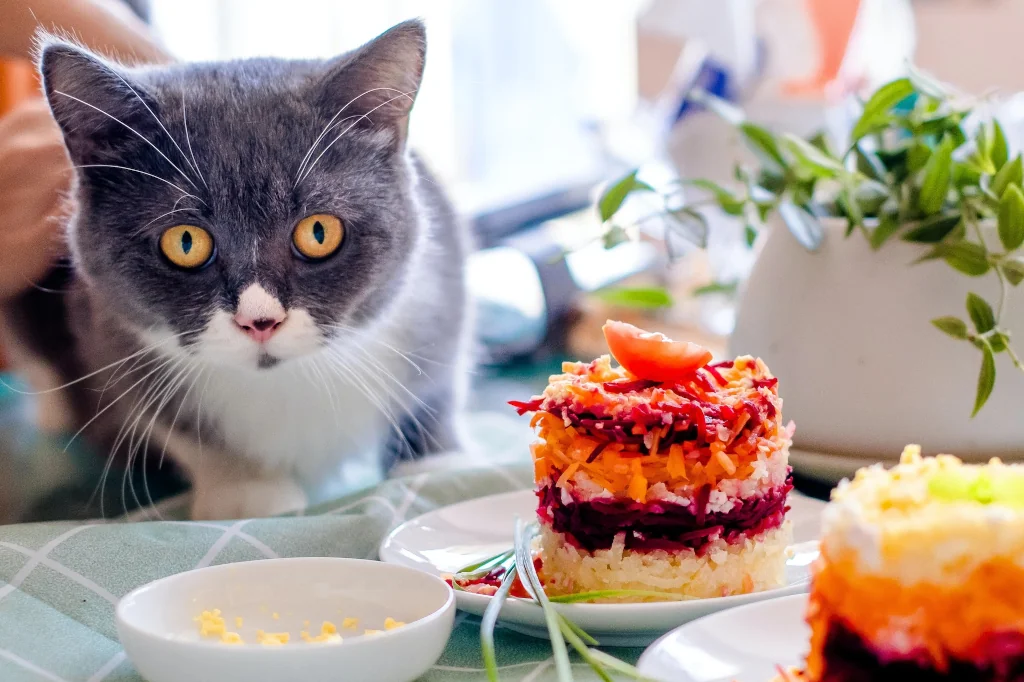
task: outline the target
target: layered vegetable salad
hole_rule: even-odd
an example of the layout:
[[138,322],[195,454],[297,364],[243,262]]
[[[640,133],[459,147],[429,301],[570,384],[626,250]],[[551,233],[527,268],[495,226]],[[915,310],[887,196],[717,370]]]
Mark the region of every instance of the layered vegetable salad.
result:
[[899,465],[889,470],[876,466],[860,471],[853,481],[840,484],[823,518],[822,555],[815,570],[807,616],[813,635],[804,678],[812,682],[865,682],[950,680],[1006,682],[1024,680],[1024,467],[993,461],[985,465],[966,465],[952,456],[922,458],[918,447],[908,446]]
[[609,322],[604,331],[617,366],[608,355],[587,363],[566,363],[542,394],[527,402],[512,402],[520,414],[530,413],[539,438],[532,446],[540,526],[540,575],[550,594],[627,590],[659,592],[688,597],[716,597],[781,587],[791,531],[786,521],[787,497],[792,487],[787,453],[793,426],[784,427],[777,380],[761,360],[749,356],[711,364],[711,354],[694,344],[674,342],[623,323]]

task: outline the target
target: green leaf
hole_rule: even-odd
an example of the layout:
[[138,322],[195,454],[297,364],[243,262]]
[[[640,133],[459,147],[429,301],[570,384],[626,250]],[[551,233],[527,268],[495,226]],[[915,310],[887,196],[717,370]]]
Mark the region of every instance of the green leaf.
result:
[[888,172],[900,177],[904,177],[907,173],[906,169],[909,145],[904,144],[892,149],[879,149],[875,150],[875,154],[883,164]]
[[980,184],[982,177],[982,171],[969,163],[953,161],[953,184],[958,189],[963,189],[967,187],[971,187],[975,188]]
[[847,232],[847,237],[851,234],[853,229],[857,226],[863,225],[864,219],[864,210],[858,201],[854,192],[847,186],[844,190],[841,196],[843,208],[848,220],[849,225]]
[[791,202],[785,201],[780,204],[779,209],[780,215],[792,234],[802,246],[811,251],[816,251],[820,245],[824,234],[823,229],[817,218],[804,207],[797,206]]
[[960,222],[962,216],[957,212],[948,212],[932,216],[922,221],[915,227],[906,233],[903,237],[904,241],[920,243],[936,243],[941,241],[949,235]]
[[907,151],[906,162],[906,169],[908,174],[912,174],[917,172],[925,167],[932,156],[933,150],[929,147],[919,141],[917,141],[909,147]]
[[667,215],[671,217],[668,227],[683,238],[701,248],[707,247],[708,223],[704,216],[699,212],[691,208],[685,207],[668,211]]
[[909,64],[908,69],[909,77],[915,90],[922,94],[934,99],[945,99],[948,95],[946,87],[937,79]]
[[991,143],[992,147],[990,157],[997,170],[1000,169],[1007,163],[1009,151],[1009,147],[1002,127],[998,121],[993,121],[992,128]]
[[617,288],[598,289],[594,294],[599,299],[609,304],[644,309],[655,309],[673,306],[673,300],[667,289],[654,287],[642,288]]
[[877,226],[870,234],[870,244],[873,250],[877,250],[900,229],[900,223],[897,215],[893,214],[883,214]]
[[1015,185],[1010,185],[1002,196],[999,207],[998,218],[998,232],[1000,240],[1006,250],[1011,251],[1017,249],[1024,241],[1024,193]]
[[785,188],[787,183],[787,179],[785,175],[770,168],[762,168],[758,174],[756,180],[756,184],[772,194],[780,194]]
[[780,169],[784,169],[788,166],[781,152],[775,135],[766,129],[750,122],[742,122],[739,127],[749,145],[758,155],[772,163]]
[[719,293],[733,295],[737,290],[738,286],[738,282],[714,282],[709,284],[694,288],[690,293],[694,296],[701,296]]
[[698,179],[694,180],[683,180],[684,184],[690,185],[704,190],[713,194],[717,203],[727,214],[735,216],[741,216],[743,212],[744,201],[733,193],[720,185],[712,181],[704,179]]
[[[964,117],[963,113],[955,112],[953,113],[941,113],[926,117],[922,119],[912,126],[912,131],[916,137],[934,137],[938,138],[947,133],[959,139],[961,131],[957,132]],[[988,149],[987,142],[984,148]],[[989,158],[984,155],[985,160]],[[957,146],[963,142],[958,142]]]
[[1008,345],[1009,337],[1000,332],[996,332],[988,339],[993,352],[997,354],[1005,351]]
[[890,199],[890,190],[885,184],[872,180],[865,180],[858,184],[854,192],[854,197],[865,215],[873,216],[877,215],[886,201]]
[[990,175],[996,173],[997,171],[996,167],[990,159],[980,154],[974,154],[967,160],[967,165],[974,168],[981,173]]
[[854,148],[857,161],[857,170],[872,179],[883,183],[886,181],[887,169],[877,154],[864,150],[861,144],[857,144]]
[[990,187],[991,191],[998,197],[1002,196],[1009,186],[1014,185],[1020,187],[1024,176],[1024,162],[1019,154],[1010,162],[1003,165],[992,179]]
[[621,207],[631,192],[638,191],[654,191],[653,187],[646,183],[637,179],[638,169],[633,171],[606,189],[598,202],[599,214],[603,223],[609,221]]
[[818,177],[834,178],[845,173],[845,169],[839,160],[825,153],[808,142],[792,134],[786,134],[783,142],[796,158],[799,165]]
[[602,244],[605,249],[611,249],[618,245],[629,241],[629,237],[625,230],[620,226],[612,225],[602,236]]
[[976,330],[979,334],[983,334],[993,329],[996,324],[995,315],[990,305],[983,299],[979,296],[973,293],[968,293],[966,304],[967,310]]
[[992,169],[987,171],[991,174],[997,171],[991,158],[994,144],[993,137],[985,126],[983,125],[978,128],[976,139],[976,154]]
[[946,136],[951,139],[953,149],[957,149],[966,142],[968,138],[961,125],[956,125],[946,131]]
[[898,104],[914,93],[914,88],[909,78],[902,78],[884,85],[875,92],[865,105],[863,113],[851,132],[852,141],[857,142],[866,135],[885,125],[888,120],[890,111]]
[[758,231],[750,225],[746,225],[744,228],[744,234],[745,242],[748,247],[753,247],[758,235]]
[[968,339],[968,329],[965,322],[954,316],[947,316],[931,320],[931,323],[940,330],[954,338],[964,340]]
[[1024,279],[1024,261],[1019,258],[1009,258],[1004,260],[999,264],[999,268],[1009,283],[1013,286],[1019,285]]
[[978,380],[975,404],[972,414],[972,418],[978,414],[978,413],[986,403],[992,392],[995,382],[995,368],[994,355],[992,350],[987,344],[982,348],[983,358]]
[[948,243],[939,243],[927,254],[919,260],[928,260],[934,258],[942,258],[951,266],[961,272],[970,276],[980,276],[986,274],[990,268],[987,251],[984,247],[977,243],[965,241]]
[[949,137],[945,137],[924,168],[924,176],[918,201],[918,206],[924,214],[936,214],[942,207],[945,202],[950,186],[953,145]]
[[806,139],[807,142],[827,156],[833,158],[838,158],[830,142],[830,140],[827,134],[824,130],[820,130],[812,136]]
[[700,88],[695,88],[691,90],[688,98],[703,105],[724,120],[732,125],[737,126],[744,122],[746,117],[744,112],[727,101],[712,94]]

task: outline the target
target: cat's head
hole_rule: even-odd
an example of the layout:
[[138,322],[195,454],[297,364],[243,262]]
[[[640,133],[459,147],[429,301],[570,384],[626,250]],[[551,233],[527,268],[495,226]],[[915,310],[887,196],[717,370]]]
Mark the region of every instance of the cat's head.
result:
[[65,41],[50,40],[42,47],[40,61],[45,91],[77,171],[76,210],[69,236],[75,265],[97,296],[147,343],[161,343],[209,361],[259,369],[316,352],[332,339],[379,321],[403,283],[403,274],[425,240],[425,224],[413,193],[415,180],[405,148],[409,114],[421,80],[426,51],[423,24],[413,21],[396,26],[354,52],[326,61],[290,61],[271,59],[130,68],[114,64]]

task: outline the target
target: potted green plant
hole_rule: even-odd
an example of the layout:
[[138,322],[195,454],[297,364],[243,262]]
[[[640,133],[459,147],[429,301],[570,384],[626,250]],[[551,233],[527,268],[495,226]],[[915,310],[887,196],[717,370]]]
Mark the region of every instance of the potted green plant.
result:
[[[1012,156],[1001,124],[975,114],[977,102],[924,75],[914,72],[879,88],[866,102],[841,151],[823,136],[807,139],[772,132],[749,121],[737,109],[698,92],[699,99],[735,125],[759,163],[735,166],[736,188],[699,180],[681,181],[708,192],[708,200],[744,224],[748,243],[759,242],[760,254],[742,289],[730,352],[761,355],[781,378],[787,413],[798,422],[797,446],[815,451],[878,458],[897,452],[909,442],[970,457],[1013,456],[1024,446],[1024,380],[995,377],[1024,368],[1011,340],[1013,330],[1024,330],[1024,311],[1012,294],[1024,279],[1024,166],[1020,155]],[[633,173],[610,185],[597,206],[613,242],[623,232],[615,217],[629,194],[656,192]],[[682,235],[699,244],[706,238],[706,226],[694,206],[678,206],[676,189],[664,193],[665,215]]]

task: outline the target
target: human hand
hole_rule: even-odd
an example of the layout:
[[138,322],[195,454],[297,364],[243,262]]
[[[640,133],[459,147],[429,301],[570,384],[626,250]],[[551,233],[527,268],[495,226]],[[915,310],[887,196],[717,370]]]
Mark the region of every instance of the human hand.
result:
[[65,150],[61,133],[42,98],[34,98],[19,105],[0,119],[0,301],[20,293],[42,277],[53,263],[65,251],[63,205],[72,177],[70,161]]

